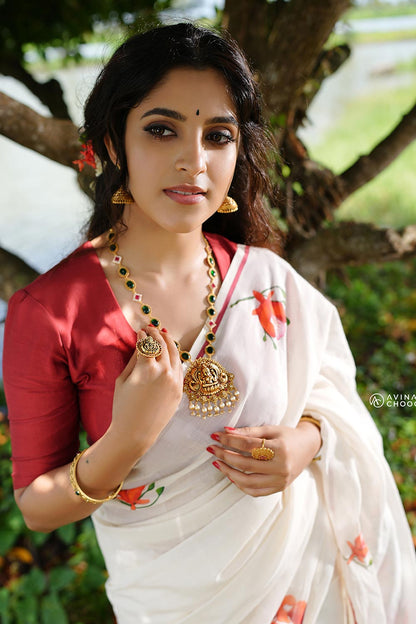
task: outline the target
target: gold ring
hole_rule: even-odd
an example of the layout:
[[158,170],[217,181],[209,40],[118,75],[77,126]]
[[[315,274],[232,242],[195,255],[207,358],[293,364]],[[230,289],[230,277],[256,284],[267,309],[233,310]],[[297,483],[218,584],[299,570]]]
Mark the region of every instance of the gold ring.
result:
[[162,352],[162,345],[156,339],[149,335],[143,338],[136,343],[137,356],[141,355],[147,358],[151,358],[160,356]]
[[251,450],[251,454],[254,459],[259,460],[265,461],[269,461],[273,459],[275,455],[274,451],[272,449],[265,447],[265,439],[263,439],[262,442],[262,446],[260,447],[254,448]]

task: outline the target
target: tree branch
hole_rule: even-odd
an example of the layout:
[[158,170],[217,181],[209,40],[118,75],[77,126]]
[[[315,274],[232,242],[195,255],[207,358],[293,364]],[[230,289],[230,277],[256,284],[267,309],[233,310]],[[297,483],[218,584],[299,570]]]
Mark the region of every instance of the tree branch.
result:
[[352,166],[339,176],[343,186],[344,199],[378,175],[382,171],[390,165],[397,157],[416,137],[416,103],[407,114],[403,116],[400,122],[392,132],[383,140],[367,155],[361,156]]
[[12,140],[49,158],[64,165],[76,168],[72,161],[79,157],[80,145],[77,129],[71,121],[44,117],[28,107],[3,93],[0,93],[0,133]]
[[287,252],[289,262],[307,279],[316,284],[328,270],[349,265],[355,265],[401,259],[416,255],[416,225],[411,225],[401,230],[395,230],[391,228],[378,228],[372,224],[349,222],[342,222],[320,230],[314,237],[307,240],[292,240],[289,244]]
[[21,259],[7,250],[0,248],[0,298],[7,302],[16,290],[22,288],[34,280],[38,275],[38,273]]
[[54,117],[62,119],[70,119],[68,109],[64,100],[63,91],[59,82],[55,79],[51,79],[43,83],[38,82],[21,64],[21,60],[13,56],[2,55],[0,59],[0,73],[11,76],[23,84],[44,104],[48,107]]

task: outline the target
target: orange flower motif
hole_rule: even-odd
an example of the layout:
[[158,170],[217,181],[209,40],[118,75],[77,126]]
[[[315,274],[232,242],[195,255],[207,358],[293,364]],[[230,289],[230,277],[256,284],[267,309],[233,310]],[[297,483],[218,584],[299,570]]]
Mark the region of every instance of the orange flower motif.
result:
[[131,506],[131,509],[135,510],[137,505],[141,505],[150,503],[150,499],[140,499],[147,485],[145,485],[135,488],[125,490],[121,490],[117,497],[120,501],[127,503]]
[[[348,564],[356,557],[361,563],[366,564],[366,558],[368,554],[369,550],[361,533],[355,539],[353,544],[347,540],[347,542],[352,551],[347,563]],[[370,565],[371,561],[367,564]]]
[[253,294],[255,298],[260,304],[257,308],[252,311],[252,315],[257,315],[264,330],[270,337],[280,339],[285,334],[287,321],[284,309],[282,303],[279,301],[272,301],[271,298],[275,291],[271,290],[266,298],[262,293],[253,290]]
[[[155,489],[155,483],[151,483],[150,485],[145,485],[134,488],[122,490],[120,492],[117,496],[117,499],[122,503],[130,506],[131,510],[136,510],[136,505],[151,506],[157,501],[165,489],[163,486]],[[149,498],[142,498],[143,494],[148,494],[152,492],[153,501]]]
[[271,623],[272,624],[302,624],[307,603],[304,601],[297,601],[293,595],[286,595],[280,607]]
[[82,145],[80,153],[81,154],[80,159],[72,161],[79,167],[79,172],[83,170],[85,164],[89,165],[94,169],[96,169],[96,164],[95,157],[91,141],[90,140]]

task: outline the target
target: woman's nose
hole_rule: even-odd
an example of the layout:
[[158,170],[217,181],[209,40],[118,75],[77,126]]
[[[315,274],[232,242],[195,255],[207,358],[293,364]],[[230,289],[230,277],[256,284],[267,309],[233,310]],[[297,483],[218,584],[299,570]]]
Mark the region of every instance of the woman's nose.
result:
[[185,171],[194,176],[195,176],[206,171],[207,164],[206,160],[207,154],[204,146],[199,139],[195,140],[183,144],[180,152],[177,157],[176,164],[176,169],[179,171]]

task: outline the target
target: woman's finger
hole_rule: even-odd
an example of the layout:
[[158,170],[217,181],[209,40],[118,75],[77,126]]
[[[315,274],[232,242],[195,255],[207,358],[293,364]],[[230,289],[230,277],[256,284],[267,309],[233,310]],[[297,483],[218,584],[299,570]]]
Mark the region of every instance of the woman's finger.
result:
[[277,475],[268,474],[268,475],[256,473],[247,474],[229,466],[220,460],[216,460],[212,465],[219,470],[235,484],[239,489],[252,496],[263,496],[284,490],[287,484],[284,478]]
[[169,358],[170,364],[173,370],[179,368],[181,371],[181,361],[179,356],[179,352],[175,342],[173,338],[170,334],[169,331],[164,328],[160,331],[160,336],[163,340],[165,345],[166,352]]
[[[276,441],[275,439],[276,433],[274,430],[274,435],[267,439],[266,435],[255,437],[251,436],[247,437],[245,435],[221,432],[217,432],[211,435],[211,438],[226,447],[238,451],[250,454],[252,449],[261,447],[264,438],[266,446],[272,447],[275,451],[276,449]],[[273,447],[271,445],[273,442]]]
[[239,470],[247,473],[274,474],[276,471],[276,467],[273,459],[268,461],[257,460],[251,457],[251,455],[243,455],[240,453],[226,449],[213,445],[211,445],[206,449],[226,464]]

